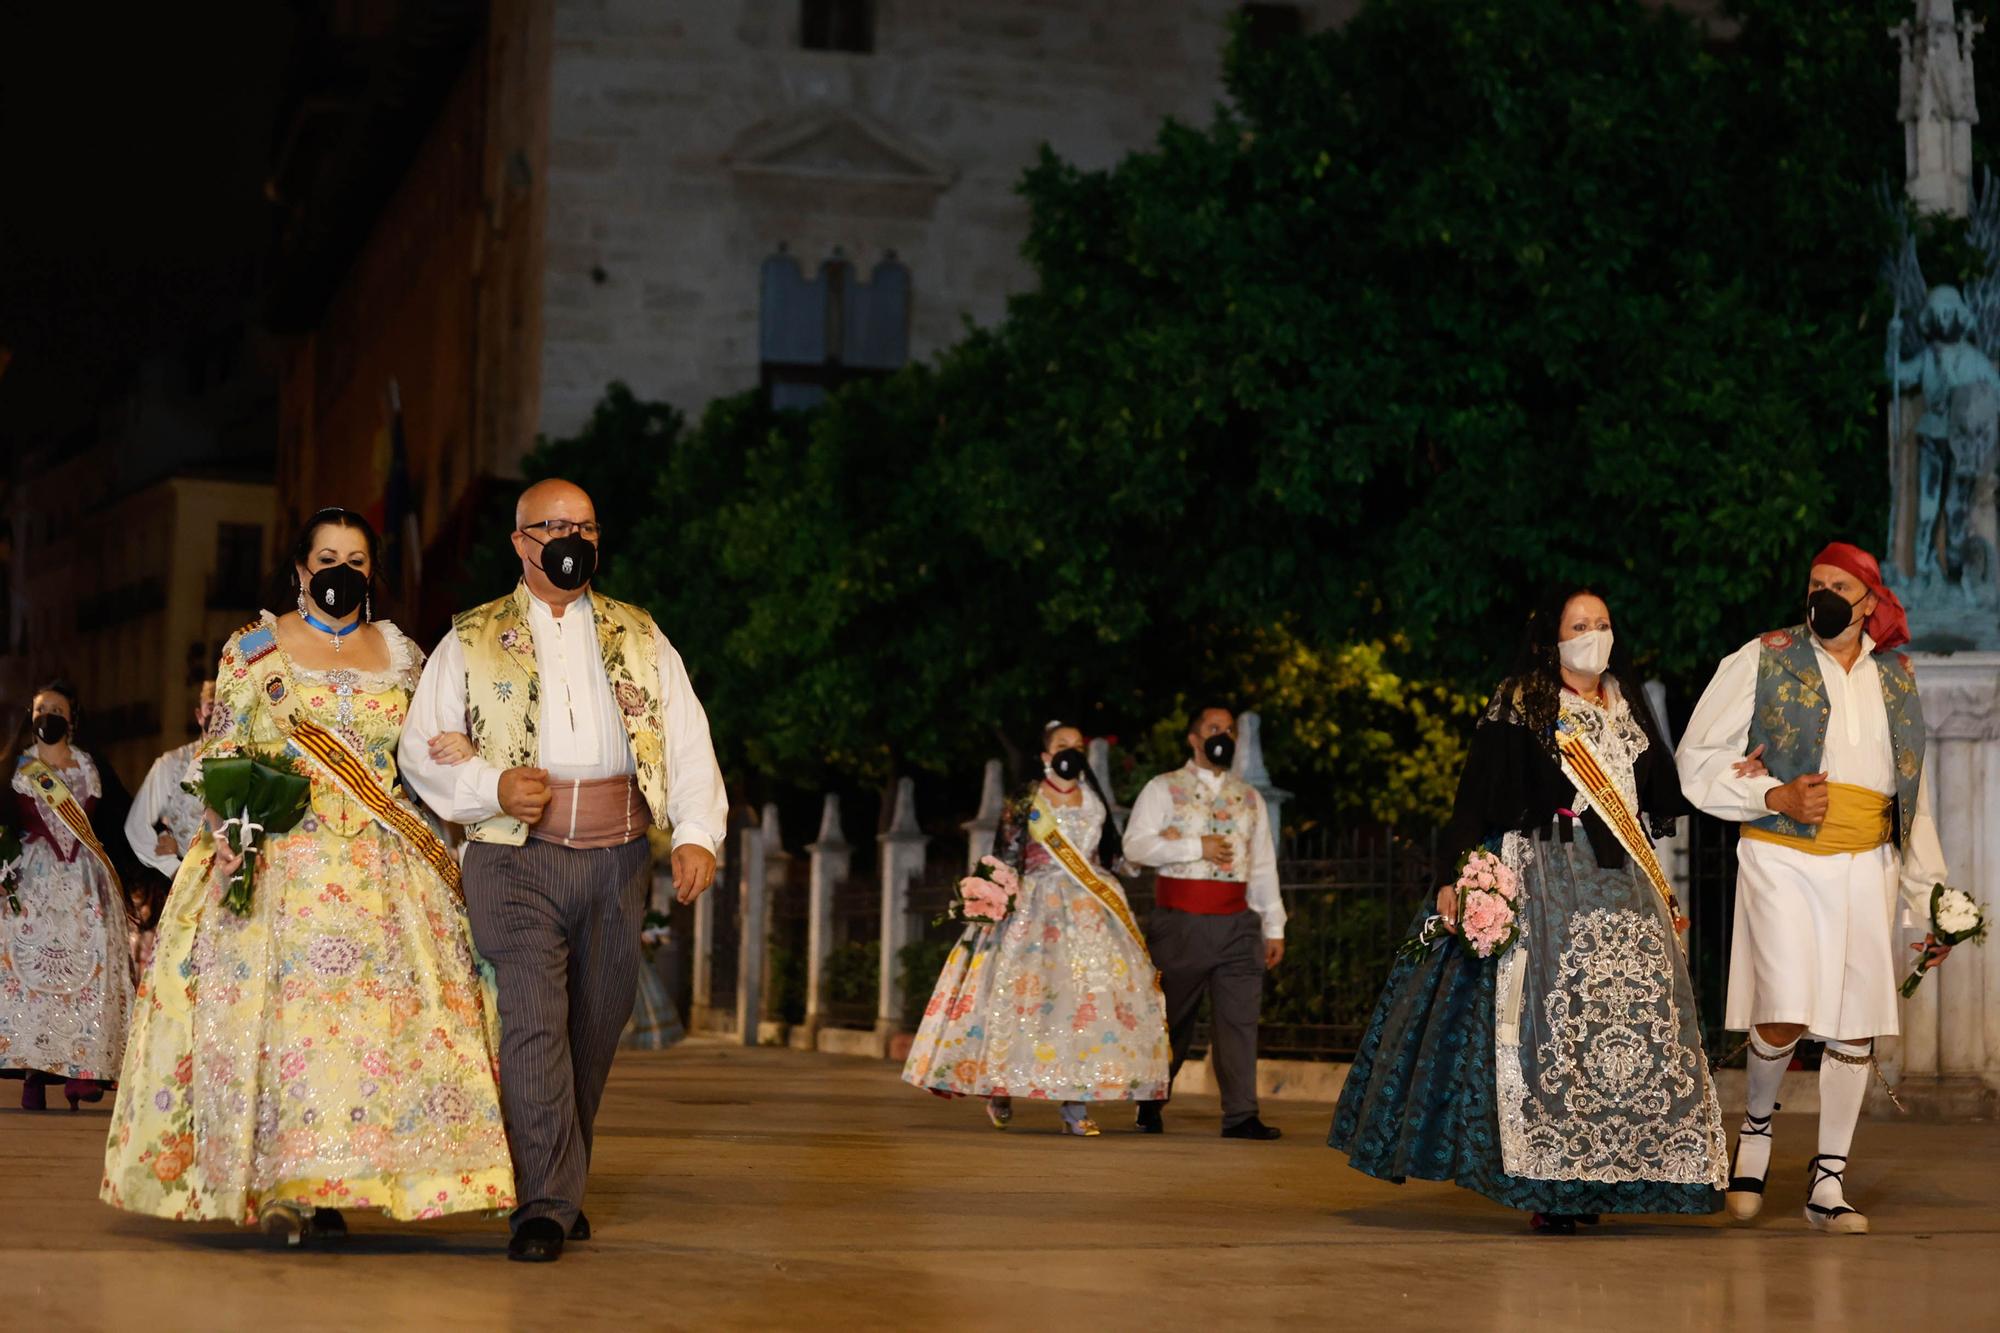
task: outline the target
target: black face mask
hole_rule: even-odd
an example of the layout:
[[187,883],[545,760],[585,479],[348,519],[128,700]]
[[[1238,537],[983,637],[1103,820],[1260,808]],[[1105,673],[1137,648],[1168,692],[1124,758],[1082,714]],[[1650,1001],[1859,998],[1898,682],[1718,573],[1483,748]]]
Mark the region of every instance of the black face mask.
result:
[[35,719],[34,731],[39,740],[44,744],[52,745],[62,742],[69,732],[69,724],[66,718],[58,714],[45,714]]
[[341,619],[353,613],[362,606],[368,592],[369,580],[359,569],[349,564],[342,563],[319,570],[312,575],[307,590],[308,606],[317,616]]
[[1216,768],[1227,769],[1231,766],[1235,752],[1235,739],[1227,734],[1216,734],[1205,739],[1202,743],[1203,753]]
[[1050,760],[1050,768],[1056,776],[1066,781],[1076,781],[1086,769],[1086,757],[1084,751],[1074,748],[1067,748],[1055,753]]
[[542,543],[540,567],[551,584],[562,591],[575,590],[590,582],[597,568],[598,553],[595,545],[580,534],[575,533]]
[[1845,631],[1853,622],[1855,607],[1841,595],[1829,589],[1820,589],[1810,594],[1808,601],[1808,621],[1811,631],[1822,640],[1832,640]]

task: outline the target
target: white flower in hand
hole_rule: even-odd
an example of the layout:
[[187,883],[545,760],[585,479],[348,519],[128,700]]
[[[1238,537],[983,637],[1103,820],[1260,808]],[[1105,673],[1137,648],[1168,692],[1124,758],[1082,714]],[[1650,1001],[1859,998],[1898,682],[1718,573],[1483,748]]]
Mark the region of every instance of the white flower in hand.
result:
[[1939,898],[1936,916],[1936,924],[1942,931],[1955,936],[1976,928],[1980,919],[1978,905],[1963,891],[1948,888]]

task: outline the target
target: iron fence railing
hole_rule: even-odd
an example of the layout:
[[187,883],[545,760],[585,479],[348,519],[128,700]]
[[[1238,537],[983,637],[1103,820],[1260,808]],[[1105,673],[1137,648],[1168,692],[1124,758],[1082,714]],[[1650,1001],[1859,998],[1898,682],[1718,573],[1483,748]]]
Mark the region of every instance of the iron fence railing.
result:
[[835,885],[832,896],[832,939],[826,965],[825,1022],[831,1027],[873,1029],[877,1012],[882,901],[879,877],[874,866],[857,866]]

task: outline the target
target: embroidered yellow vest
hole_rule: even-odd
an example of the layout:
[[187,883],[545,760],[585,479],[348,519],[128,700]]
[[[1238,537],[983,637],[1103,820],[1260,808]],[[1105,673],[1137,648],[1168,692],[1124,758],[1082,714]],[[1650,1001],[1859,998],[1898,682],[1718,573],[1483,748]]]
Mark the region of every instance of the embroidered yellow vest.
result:
[[[525,584],[508,596],[457,615],[453,625],[466,659],[467,726],[482,757],[501,767],[538,766],[540,685]],[[601,658],[634,758],[638,785],[655,825],[668,828],[665,721],[654,623],[645,610],[590,592]],[[503,813],[466,828],[469,840],[519,846],[526,841],[527,825]]]

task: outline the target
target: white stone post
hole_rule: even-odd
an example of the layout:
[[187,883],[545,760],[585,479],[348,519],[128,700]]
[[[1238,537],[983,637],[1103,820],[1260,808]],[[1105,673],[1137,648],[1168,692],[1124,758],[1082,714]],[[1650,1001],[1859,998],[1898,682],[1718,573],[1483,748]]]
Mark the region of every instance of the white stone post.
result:
[[877,1036],[885,1043],[902,1029],[904,996],[898,964],[899,951],[914,938],[909,902],[910,885],[923,870],[928,839],[921,831],[914,813],[914,780],[905,776],[898,782],[890,830],[879,836],[882,902],[878,995]]
[[[697,899],[694,905],[693,929],[689,952],[691,972],[691,997],[688,1024],[691,1031],[712,1031],[716,1025],[713,1001],[713,952],[715,945],[715,895],[712,890]],[[719,851],[716,875],[718,882],[730,872],[727,838]]]
[[778,805],[767,802],[763,811],[761,846],[766,867],[762,937],[761,998],[757,1039],[760,1044],[784,1044],[789,1033],[783,1011],[783,997],[774,981],[775,975],[771,960],[778,937],[775,922],[791,888],[789,870],[790,854],[784,849]]
[[839,795],[829,792],[824,798],[821,824],[816,840],[810,845],[807,982],[807,1003],[804,1044],[811,1049],[823,1024],[825,1009],[825,964],[833,946],[835,888],[850,874],[852,850],[842,831]]
[[1001,819],[1005,797],[1003,763],[998,759],[990,759],[985,766],[980,801],[975,817],[961,826],[967,835],[967,874],[973,873],[982,857],[990,853]]
[[1100,736],[1088,742],[1086,754],[1088,764],[1102,789],[1111,808],[1109,814],[1121,832],[1129,814],[1129,808],[1119,803],[1113,789],[1109,760],[1109,742]]
[[1275,786],[1267,769],[1262,751],[1261,734],[1261,718],[1255,711],[1241,713],[1237,720],[1237,746],[1232,768],[1233,773],[1261,793],[1267,805],[1274,857],[1282,855],[1282,809],[1293,793]]
[[741,860],[740,926],[738,936],[738,960],[736,994],[735,1035],[742,1045],[753,1046],[758,1043],[765,954],[765,925],[768,915],[764,829],[758,824],[747,824],[739,833]]
[[[1991,920],[2000,909],[2000,722],[2000,652],[1969,652],[1946,655],[1912,654],[1927,730],[1925,769],[1951,885],[1974,896]],[[2000,948],[1991,942],[1984,947],[1959,947],[1901,1007],[1902,1038],[1883,1040],[1882,1063],[1911,1112],[1937,1118],[1991,1118],[2000,1107]],[[1916,919],[1912,929],[1898,932],[1899,944],[1919,940],[1929,921]],[[1898,976],[1902,976],[1916,955],[1899,947]]]
[[[1691,901],[1691,860],[1689,842],[1690,819],[1683,817],[1675,819],[1673,833],[1655,843],[1656,855],[1671,884],[1684,905]],[[1645,682],[1643,689],[1644,702],[1649,706],[1669,763],[1676,746],[1667,710],[1665,684],[1657,679]]]

